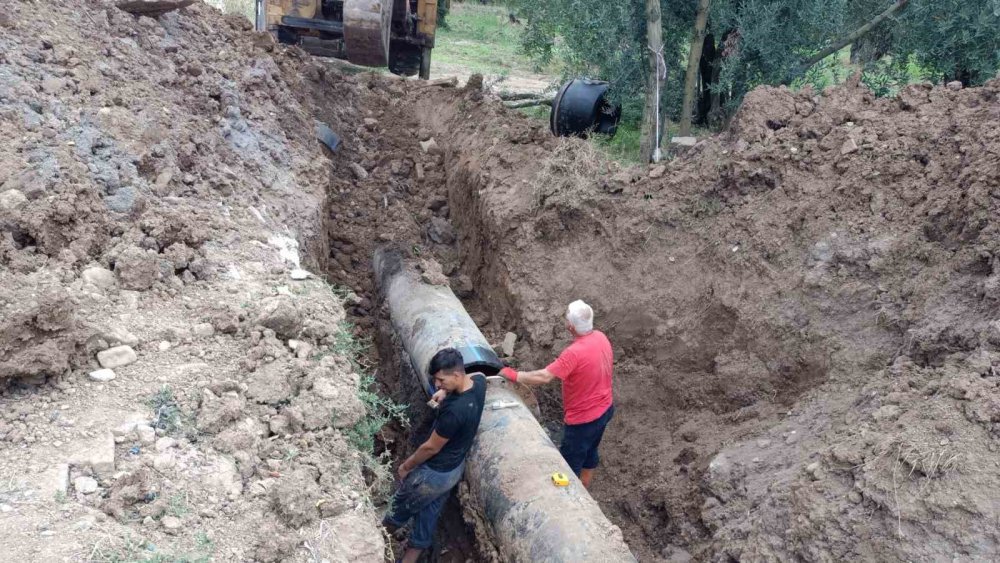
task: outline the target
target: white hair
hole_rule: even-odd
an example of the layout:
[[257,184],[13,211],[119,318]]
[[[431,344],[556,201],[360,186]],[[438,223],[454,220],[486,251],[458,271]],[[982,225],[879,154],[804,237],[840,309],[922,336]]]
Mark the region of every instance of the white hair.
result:
[[573,327],[577,334],[584,335],[593,331],[593,311],[591,307],[582,300],[577,300],[569,304],[566,315],[566,319]]

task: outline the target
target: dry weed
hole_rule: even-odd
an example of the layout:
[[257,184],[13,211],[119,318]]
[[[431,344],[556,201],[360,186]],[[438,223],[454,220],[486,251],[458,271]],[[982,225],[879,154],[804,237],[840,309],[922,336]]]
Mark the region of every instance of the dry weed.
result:
[[540,162],[541,168],[535,187],[535,202],[538,207],[544,207],[549,199],[561,194],[573,194],[576,198],[592,191],[596,185],[596,180],[605,176],[607,172],[601,167],[602,158],[593,144],[571,138],[560,138],[554,150]]

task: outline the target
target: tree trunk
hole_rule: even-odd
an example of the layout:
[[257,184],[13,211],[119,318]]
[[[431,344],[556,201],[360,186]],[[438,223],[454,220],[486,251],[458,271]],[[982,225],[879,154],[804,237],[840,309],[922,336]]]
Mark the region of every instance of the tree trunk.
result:
[[717,50],[715,44],[715,38],[710,33],[705,36],[701,58],[699,65],[700,85],[697,91],[692,119],[692,124],[703,124],[707,122],[707,118],[711,108],[711,88],[716,79],[717,75],[715,68],[718,62]]
[[659,98],[663,88],[663,73],[661,68],[660,57],[662,53],[662,30],[660,0],[646,0],[647,40],[649,66],[646,83],[646,91],[640,143],[640,156],[643,162],[651,162],[659,153],[658,149],[660,140],[663,134],[663,127],[661,123],[666,124],[659,117]]
[[875,29],[881,23],[901,10],[908,4],[910,0],[897,0],[894,4],[865,24],[850,34],[836,41],[815,55],[807,59],[789,73],[783,82],[787,84],[802,75],[815,64],[830,55],[851,44],[865,36]]
[[704,43],[710,0],[699,0],[692,39],[684,86],[682,111],[679,129],[679,136],[688,136],[690,133],[695,93],[697,87],[698,69]]

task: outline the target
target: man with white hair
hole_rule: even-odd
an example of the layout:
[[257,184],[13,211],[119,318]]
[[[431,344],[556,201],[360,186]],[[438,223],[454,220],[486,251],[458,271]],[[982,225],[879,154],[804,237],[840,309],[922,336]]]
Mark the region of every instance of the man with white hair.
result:
[[534,371],[518,372],[509,367],[503,368],[499,373],[510,381],[534,385],[544,385],[557,378],[563,382],[563,395],[565,431],[559,451],[586,488],[590,487],[594,471],[599,463],[598,449],[605,429],[614,414],[612,394],[613,354],[610,342],[602,332],[593,329],[593,309],[580,299],[569,304],[566,315],[566,327],[575,339],[553,362],[543,369]]

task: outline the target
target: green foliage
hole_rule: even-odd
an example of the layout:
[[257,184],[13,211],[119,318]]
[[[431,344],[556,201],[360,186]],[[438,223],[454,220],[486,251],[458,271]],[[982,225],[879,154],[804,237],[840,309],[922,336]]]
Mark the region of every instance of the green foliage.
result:
[[[376,497],[385,497],[390,492],[392,481],[390,452],[376,453],[376,437],[386,425],[395,422],[406,428],[409,424],[405,405],[397,404],[390,399],[379,394],[374,375],[364,372],[363,365],[371,344],[369,340],[356,337],[353,333],[353,326],[345,320],[336,334],[333,348],[336,353],[350,359],[354,368],[361,373],[357,393],[365,411],[365,416],[346,431],[347,442],[359,452],[362,465],[370,478],[370,494]],[[294,457],[298,452],[288,451],[285,457]]]
[[1000,0],[912,0],[901,16],[899,24],[890,30],[893,41],[892,52],[899,62],[899,68],[915,65],[922,68],[933,80],[960,80],[968,84],[980,84],[996,76],[1000,67]]
[[171,515],[177,517],[184,517],[189,511],[187,503],[187,495],[183,492],[177,492],[170,497],[167,512]]
[[[891,0],[712,0],[707,32],[720,56],[716,61],[720,79],[710,89],[725,98],[728,110],[734,109],[748,90],[762,84],[781,84],[794,77],[804,61],[859,28],[891,5]],[[854,45],[856,62],[863,66],[865,82],[881,95],[892,95],[907,81],[930,79],[937,81],[959,79],[969,84],[979,84],[995,76],[1000,68],[1000,0],[914,0]],[[644,2],[609,2],[605,0],[515,0],[519,15],[527,23],[521,40],[526,52],[541,62],[562,59],[566,75],[595,77],[613,82],[613,95],[624,104],[624,121],[636,121],[641,111],[647,66]],[[661,2],[665,60],[669,71],[663,102],[668,116],[676,119],[680,109],[683,77],[695,14],[695,2]],[[842,81],[854,70],[843,53],[828,58],[796,80],[795,84],[828,85]]]
[[172,389],[168,386],[164,386],[147,401],[147,405],[154,411],[153,427],[161,429],[170,434],[178,432],[183,427],[182,416],[182,412],[174,396]]

